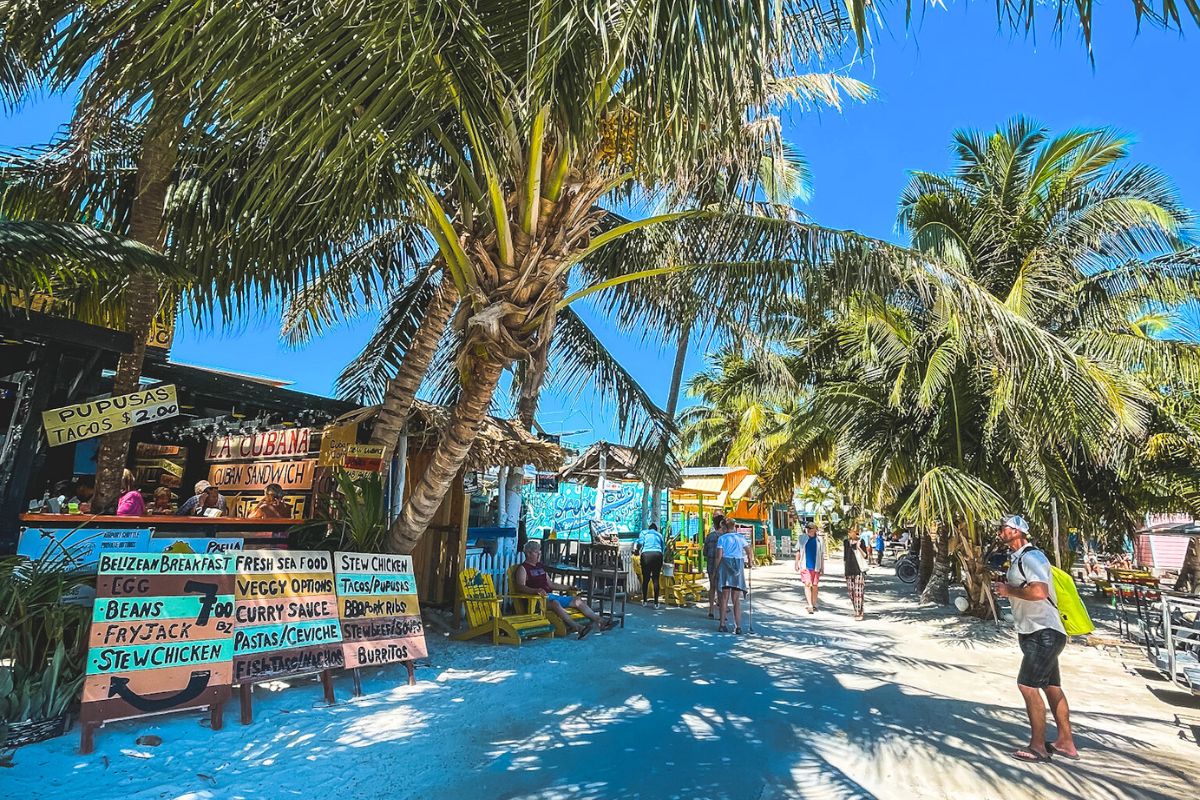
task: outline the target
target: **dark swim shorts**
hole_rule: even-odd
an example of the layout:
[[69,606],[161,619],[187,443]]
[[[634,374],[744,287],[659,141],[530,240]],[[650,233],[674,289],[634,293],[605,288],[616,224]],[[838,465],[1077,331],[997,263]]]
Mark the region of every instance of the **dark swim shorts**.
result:
[[1036,688],[1044,688],[1048,686],[1061,687],[1059,664],[1059,657],[1067,642],[1066,634],[1056,630],[1045,628],[1030,634],[1019,634],[1019,642],[1023,657],[1017,680],[1018,684]]

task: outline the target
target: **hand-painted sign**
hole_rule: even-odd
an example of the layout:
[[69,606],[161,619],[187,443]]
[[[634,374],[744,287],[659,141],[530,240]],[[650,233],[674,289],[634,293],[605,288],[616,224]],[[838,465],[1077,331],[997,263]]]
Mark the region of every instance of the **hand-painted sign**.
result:
[[261,489],[272,483],[280,485],[284,490],[304,490],[311,489],[316,463],[315,459],[288,461],[265,461],[245,463],[215,464],[210,467],[208,481],[224,490],[230,491]]
[[318,458],[318,466],[325,467],[340,466],[342,457],[347,446],[357,444],[358,427],[356,423],[344,423],[326,426],[322,432]]
[[220,554],[135,553],[118,555],[101,553],[81,709],[81,720],[89,723],[223,703],[229,698],[233,645],[234,581],[227,558]]
[[43,412],[43,425],[50,446],[62,445],[178,416],[179,406],[175,385],[165,385],[145,390]]
[[[229,510],[229,516],[237,518],[247,518],[263,499],[263,495],[259,493],[251,494],[237,494],[225,496]],[[292,508],[292,519],[297,520],[309,519],[309,496],[305,494],[285,494],[283,500]]]
[[559,482],[557,473],[542,473],[538,472],[535,478],[535,491],[538,493],[554,493],[558,491]]
[[292,429],[274,430],[250,435],[228,436],[216,438],[210,441],[206,453],[206,461],[217,462],[258,459],[279,459],[303,457],[309,455],[312,439],[312,432],[310,428],[296,428]]
[[230,556],[236,567],[235,602],[235,634],[233,652],[233,682],[244,685],[275,678],[313,673],[343,666],[342,639],[330,552],[307,551],[247,550]]
[[411,557],[405,556],[338,552],[334,554],[337,596],[342,627],[345,666],[350,668],[406,661],[424,657],[427,653]]
[[197,537],[185,537],[173,538],[169,536],[159,536],[151,539],[147,550],[156,552],[175,553],[216,554],[242,550],[244,546],[244,539],[228,537],[217,538]]
[[37,528],[26,528],[21,531],[16,554],[35,560],[53,564],[66,570],[92,573],[96,572],[101,554],[116,554],[146,551],[151,538],[151,528],[125,529]]
[[363,476],[381,472],[383,467],[382,458],[386,448],[381,445],[355,445],[346,446],[341,456],[340,466],[346,472],[354,476]]

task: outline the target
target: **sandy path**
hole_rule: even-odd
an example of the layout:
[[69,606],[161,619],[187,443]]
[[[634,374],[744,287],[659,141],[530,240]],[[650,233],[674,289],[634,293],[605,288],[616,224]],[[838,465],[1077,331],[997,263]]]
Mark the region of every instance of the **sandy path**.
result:
[[[325,708],[313,682],[258,696],[255,724],[241,727],[232,708],[225,731],[209,732],[194,714],[110,725],[99,733],[95,754],[81,758],[74,735],[18,751],[14,768],[0,771],[0,795],[25,799],[73,797],[122,800],[240,798],[662,798],[1057,798],[1174,800],[1200,796],[1200,747],[1174,716],[1200,718],[1200,705],[1126,669],[1117,655],[1074,645],[1067,650],[1063,673],[1085,759],[1078,764],[1025,765],[1005,756],[1024,735],[1013,679],[1019,658],[1012,632],[959,622],[936,610],[918,608],[892,578],[868,578],[868,622],[853,623],[841,580],[830,575],[822,613],[807,615],[790,566],[756,570],[755,637],[718,634],[701,609],[632,610],[626,629],[588,639],[533,642],[516,649],[433,640],[431,665],[418,670],[419,686],[390,688],[402,680],[402,669],[369,672],[365,698]],[[134,739],[149,732],[164,738],[160,747],[137,747]],[[338,678],[339,697],[349,696],[349,680]],[[1129,664],[1143,663],[1129,650]]]

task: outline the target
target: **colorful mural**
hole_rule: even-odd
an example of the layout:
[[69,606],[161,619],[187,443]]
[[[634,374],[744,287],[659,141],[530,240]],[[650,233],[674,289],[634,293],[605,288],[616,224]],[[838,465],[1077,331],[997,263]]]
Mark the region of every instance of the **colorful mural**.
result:
[[[537,493],[533,484],[527,484],[523,490],[526,519],[526,529],[531,537],[544,528],[553,529],[556,538],[590,539],[588,522],[594,517],[596,490],[591,487],[564,482],[559,484],[557,493]],[[643,484],[608,482],[605,489],[602,510],[602,519],[613,522],[619,531],[639,531],[641,527],[642,498],[645,490]],[[665,491],[662,500],[665,509]]]

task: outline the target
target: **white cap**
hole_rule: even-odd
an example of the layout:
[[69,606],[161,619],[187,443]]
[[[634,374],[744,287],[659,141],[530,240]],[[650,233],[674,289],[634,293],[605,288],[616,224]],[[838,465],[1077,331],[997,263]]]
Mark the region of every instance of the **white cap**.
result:
[[1001,523],[1002,527],[1009,527],[1020,531],[1025,534],[1028,534],[1030,529],[1027,521],[1021,515],[1011,515],[1004,518]]
[[197,495],[202,493],[212,486],[210,482],[206,480],[201,480],[196,483],[194,488]]

